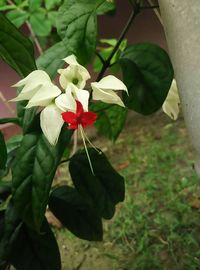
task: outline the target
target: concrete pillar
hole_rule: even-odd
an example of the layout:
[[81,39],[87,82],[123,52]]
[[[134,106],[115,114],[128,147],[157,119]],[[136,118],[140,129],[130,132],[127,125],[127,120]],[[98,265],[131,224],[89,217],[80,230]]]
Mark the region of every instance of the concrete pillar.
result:
[[160,8],[170,55],[174,69],[181,100],[181,104],[187,128],[193,145],[196,151],[196,160],[195,167],[198,174],[200,175],[200,0],[159,0]]

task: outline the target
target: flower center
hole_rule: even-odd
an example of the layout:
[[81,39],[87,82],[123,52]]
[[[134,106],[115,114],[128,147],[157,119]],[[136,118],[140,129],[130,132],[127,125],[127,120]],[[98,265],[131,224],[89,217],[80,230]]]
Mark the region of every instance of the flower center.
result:
[[77,78],[73,78],[72,81],[73,84],[76,85],[78,84],[79,80]]

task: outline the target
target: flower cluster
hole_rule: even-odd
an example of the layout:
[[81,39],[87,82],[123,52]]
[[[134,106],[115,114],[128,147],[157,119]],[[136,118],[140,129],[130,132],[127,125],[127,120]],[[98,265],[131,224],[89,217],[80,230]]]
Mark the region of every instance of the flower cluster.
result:
[[[80,126],[85,127],[94,123],[96,119],[96,114],[92,112],[88,112],[90,93],[89,91],[84,89],[87,81],[90,77],[90,75],[86,68],[79,64],[74,55],[70,55],[63,60],[68,64],[67,68],[57,70],[60,75],[59,82],[62,89],[56,86],[51,80],[49,76],[45,71],[39,70],[34,71],[14,85],[14,87],[23,87],[19,95],[11,101],[29,100],[28,101],[26,108],[30,108],[35,106],[39,106],[43,107],[40,116],[40,124],[43,132],[51,145],[56,145],[60,132],[64,122],[68,122],[68,128],[72,129],[76,129]],[[91,95],[93,100],[99,100],[104,102],[117,104],[120,106],[124,106],[122,101],[115,91],[122,90],[127,92],[127,89],[123,82],[116,78],[115,76],[110,75],[97,82],[92,82],[91,87],[92,91]]]

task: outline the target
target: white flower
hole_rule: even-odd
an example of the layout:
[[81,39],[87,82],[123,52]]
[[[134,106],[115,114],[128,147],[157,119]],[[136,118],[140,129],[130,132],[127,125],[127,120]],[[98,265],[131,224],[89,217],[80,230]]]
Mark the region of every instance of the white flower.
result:
[[178,91],[176,83],[176,82],[175,78],[172,82],[171,86],[165,101],[162,106],[163,111],[171,118],[174,120],[176,120],[178,118],[180,103],[179,94],[178,96]]
[[41,129],[51,145],[56,145],[61,129],[64,123],[64,122],[61,115],[62,112],[71,111],[75,112],[77,107],[76,100],[80,101],[83,106],[84,111],[88,111],[89,92],[85,90],[79,89],[74,85],[70,83],[67,88],[64,94],[59,95],[55,100],[55,104],[51,104],[44,108],[41,113],[40,117],[40,121]]
[[79,89],[74,85],[75,84],[70,83],[67,88],[65,92],[65,94],[62,94],[55,99],[55,103],[60,110],[65,112],[66,111],[70,111],[75,112],[76,110],[76,100],[80,101],[83,106],[84,111],[88,111],[89,92],[87,90]]
[[109,75],[105,77],[98,82],[95,82],[91,83],[91,86],[93,90],[92,95],[93,100],[100,100],[106,103],[112,103],[117,104],[123,107],[125,107],[125,106],[121,99],[114,91],[122,90],[127,92],[128,95],[128,91],[127,88],[124,83],[112,75]]
[[63,127],[64,122],[61,115],[62,112],[55,104],[51,104],[49,105],[43,109],[40,115],[40,125],[43,132],[45,136],[51,145],[56,145],[57,141],[61,131],[62,125]]
[[59,69],[58,72],[60,75],[59,82],[63,89],[66,89],[69,84],[69,83],[73,83],[75,85],[80,89],[83,89],[85,86],[87,80],[90,79],[90,75],[86,68],[81,65],[77,62],[76,57],[73,55],[71,55],[63,59],[69,66],[67,68],[63,69]]
[[16,87],[24,86],[22,90],[17,97],[11,100],[12,101],[30,100],[29,101],[27,105],[26,108],[29,108],[35,106],[46,106],[51,103],[54,98],[61,94],[61,90],[51,82],[51,80],[47,73],[41,70],[36,70],[32,72],[31,72],[28,76],[21,80],[13,86]]

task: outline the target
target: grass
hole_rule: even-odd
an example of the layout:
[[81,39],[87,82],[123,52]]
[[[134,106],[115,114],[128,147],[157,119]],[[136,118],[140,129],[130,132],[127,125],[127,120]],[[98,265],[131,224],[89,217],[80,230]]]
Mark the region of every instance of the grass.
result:
[[[126,178],[126,201],[118,206],[115,217],[110,221],[105,221],[104,226],[105,235],[103,243],[91,243],[77,239],[65,231],[58,232],[58,239],[61,247],[64,263],[64,270],[73,269],[89,270],[93,269],[100,270],[136,270],[157,270],[191,270],[200,269],[200,221],[199,180],[193,169],[193,156],[182,119],[176,122],[172,122],[166,117],[159,114],[150,117],[130,116],[126,129],[120,136],[115,145],[100,137],[94,142],[98,147],[103,148],[114,167]],[[71,255],[62,250],[63,242],[67,245]],[[75,260],[80,261],[77,265],[72,266]],[[80,256],[74,256],[77,251]]]

